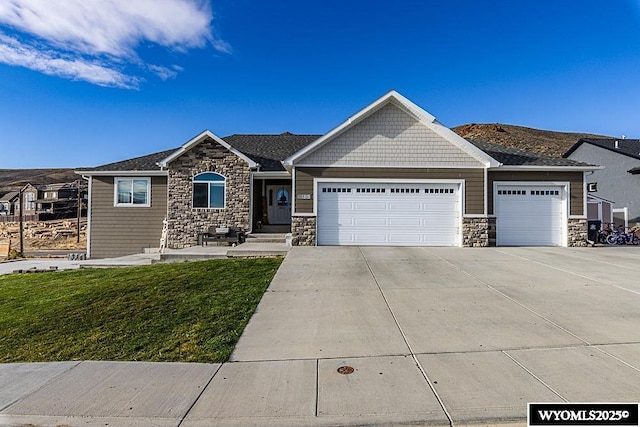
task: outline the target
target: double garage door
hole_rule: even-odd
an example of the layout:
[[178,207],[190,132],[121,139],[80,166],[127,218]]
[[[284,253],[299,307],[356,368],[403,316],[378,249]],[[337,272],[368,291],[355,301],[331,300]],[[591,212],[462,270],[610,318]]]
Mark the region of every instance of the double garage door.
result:
[[566,241],[567,207],[565,186],[559,185],[504,185],[496,185],[495,202],[496,226],[496,245],[501,246],[564,246]]
[[346,182],[320,182],[317,189],[317,240],[319,245],[375,245],[398,246],[460,246],[461,201],[459,183],[396,183]]

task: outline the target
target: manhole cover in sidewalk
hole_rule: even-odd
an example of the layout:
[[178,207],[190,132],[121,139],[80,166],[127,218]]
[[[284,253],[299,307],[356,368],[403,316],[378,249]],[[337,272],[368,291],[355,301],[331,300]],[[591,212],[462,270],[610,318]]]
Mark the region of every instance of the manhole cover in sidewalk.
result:
[[346,375],[351,374],[354,372],[354,368],[350,366],[343,366],[339,368],[338,367],[337,372],[343,375]]

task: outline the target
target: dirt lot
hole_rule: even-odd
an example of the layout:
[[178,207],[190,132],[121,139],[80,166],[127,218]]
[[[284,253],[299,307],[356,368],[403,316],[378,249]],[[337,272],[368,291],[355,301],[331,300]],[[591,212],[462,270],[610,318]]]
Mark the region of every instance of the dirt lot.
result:
[[[56,220],[48,221],[39,221],[35,222],[31,221],[24,223],[24,250],[82,250],[86,249],[86,218],[82,218],[81,222],[80,243],[77,242],[77,220],[73,219]],[[10,238],[13,249],[19,247],[19,223],[15,222],[0,223],[0,242],[7,242]]]

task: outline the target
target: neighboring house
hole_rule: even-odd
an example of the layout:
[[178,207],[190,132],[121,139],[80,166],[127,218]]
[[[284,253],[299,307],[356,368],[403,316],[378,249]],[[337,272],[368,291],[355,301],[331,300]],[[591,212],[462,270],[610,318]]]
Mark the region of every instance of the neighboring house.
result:
[[35,200],[37,212],[41,217],[54,219],[73,217],[77,217],[78,199],[80,189],[80,203],[86,202],[86,188],[82,184],[78,190],[79,182],[72,182],[70,183],[62,183],[43,185],[39,187],[39,198]]
[[589,194],[614,202],[614,209],[628,208],[628,222],[640,222],[640,139],[581,139],[562,156],[568,159],[604,166],[604,168],[587,175],[586,183],[596,184],[597,190]]
[[10,216],[15,214],[15,206],[18,200],[19,196],[19,192],[8,192],[0,197],[0,215],[6,216]]
[[392,90],[325,135],[237,135],[221,138],[206,130],[179,148],[77,172],[89,180],[89,216],[88,255],[95,258],[136,253],[147,247],[158,247],[165,218],[168,248],[195,246],[198,233],[213,225],[235,227],[252,232],[258,223],[290,225],[293,245],[482,246],[511,245],[582,246],[586,239],[586,201],[584,175],[599,168],[585,163],[535,154],[481,142],[467,141],[436,121],[434,117]]

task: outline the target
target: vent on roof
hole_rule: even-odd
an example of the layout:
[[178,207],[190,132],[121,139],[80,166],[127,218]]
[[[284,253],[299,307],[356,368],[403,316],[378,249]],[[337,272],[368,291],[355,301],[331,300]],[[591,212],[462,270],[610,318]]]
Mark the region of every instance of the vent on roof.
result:
[[293,134],[287,131],[285,132],[283,132],[282,135],[285,136],[289,136],[293,135]]

